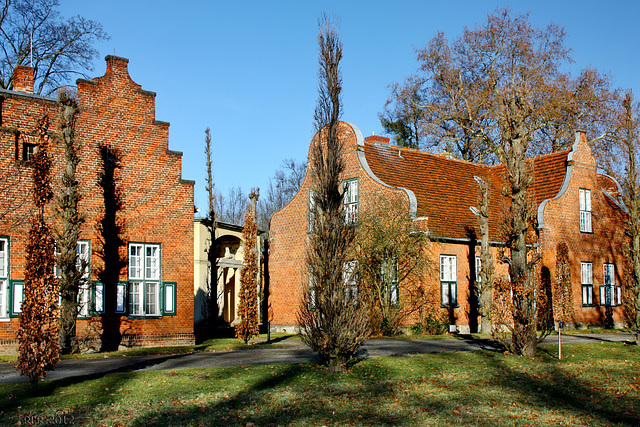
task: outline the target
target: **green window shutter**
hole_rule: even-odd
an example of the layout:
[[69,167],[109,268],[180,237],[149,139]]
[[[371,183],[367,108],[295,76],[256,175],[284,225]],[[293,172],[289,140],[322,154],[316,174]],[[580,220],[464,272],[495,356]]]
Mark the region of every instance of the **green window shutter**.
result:
[[172,316],[176,314],[176,294],[177,282],[163,282],[162,284],[161,307],[162,311],[162,315]]
[[21,306],[23,298],[23,289],[24,285],[22,280],[10,280],[9,295],[9,307],[10,305],[9,316],[12,317],[18,317],[21,311]]
[[116,284],[116,302],[115,313],[121,314],[125,314],[127,311],[127,302],[128,282],[121,281]]

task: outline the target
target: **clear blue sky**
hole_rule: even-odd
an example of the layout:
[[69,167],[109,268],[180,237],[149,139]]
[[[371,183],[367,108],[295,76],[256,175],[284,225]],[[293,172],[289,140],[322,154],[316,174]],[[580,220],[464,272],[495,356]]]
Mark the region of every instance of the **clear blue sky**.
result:
[[464,27],[485,23],[487,14],[509,4],[513,12],[530,12],[530,21],[538,27],[552,22],[564,26],[567,32],[566,45],[574,50],[575,70],[590,66],[611,74],[615,85],[639,93],[640,61],[640,2],[634,1],[438,1],[415,0],[409,1],[314,1],[310,0],[272,1],[224,1],[112,0],[108,1],[60,0],[62,16],[80,15],[101,22],[111,39],[97,46],[101,54],[90,77],[101,76],[105,71],[104,55],[113,54],[128,58],[130,76],[145,89],[156,92],[156,119],[170,122],[169,149],[183,151],[183,178],[196,180],[195,204],[203,210],[206,203],[204,184],[204,128],[212,129],[214,181],[217,189],[225,195],[229,187],[240,185],[246,193],[252,187],[264,188],[283,158],[305,159],[313,132],[313,112],[317,94],[317,23],[323,12],[340,18],[344,57],[342,64],[344,120],[357,125],[365,135],[382,134],[378,116],[389,94],[388,84],[402,80],[417,69],[414,48],[424,47],[439,29],[451,39],[461,33]]

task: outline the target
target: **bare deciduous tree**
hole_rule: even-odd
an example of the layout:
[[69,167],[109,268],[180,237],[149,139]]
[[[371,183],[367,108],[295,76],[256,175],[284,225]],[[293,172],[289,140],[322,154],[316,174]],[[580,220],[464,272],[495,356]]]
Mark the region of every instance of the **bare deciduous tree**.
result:
[[405,203],[393,197],[385,197],[379,194],[372,194],[365,207],[359,213],[356,243],[357,249],[361,291],[369,306],[371,332],[386,335],[396,334],[406,318],[412,314],[420,312],[426,302],[425,297],[425,279],[429,265],[427,249],[429,243],[425,221],[412,219]]
[[501,138],[503,126],[499,110],[507,107],[497,99],[516,95],[516,88],[524,89],[523,99],[535,100],[535,111],[529,117],[538,117],[526,127],[532,144],[528,154],[535,155],[566,148],[575,129],[583,129],[594,135],[601,135],[608,129],[607,112],[611,107],[611,95],[609,77],[589,68],[581,71],[576,78],[561,71],[561,66],[572,61],[564,44],[565,30],[556,25],[550,25],[545,29],[534,28],[529,24],[527,15],[512,17],[508,9],[498,9],[495,15],[489,15],[486,25],[465,29],[462,36],[449,44],[443,32],[438,33],[426,47],[417,51],[417,58],[420,63],[418,71],[404,82],[391,85],[391,95],[380,118],[385,129],[400,142],[405,141],[407,145],[429,150],[445,150],[464,160],[485,163],[501,162],[493,143]]
[[[535,354],[537,341],[535,298],[536,281],[533,276],[539,255],[531,251],[535,236],[529,234],[535,229],[532,201],[529,192],[533,176],[525,160],[528,155],[552,149],[539,147],[538,142],[554,149],[561,148],[562,133],[549,131],[549,124],[563,120],[562,130],[567,136],[589,114],[577,114],[587,103],[583,100],[576,102],[576,87],[592,93],[561,70],[570,59],[568,50],[564,45],[565,32],[559,26],[552,24],[543,29],[535,28],[529,23],[527,15],[512,16],[508,9],[498,9],[495,15],[489,15],[485,25],[465,29],[462,35],[450,44],[440,32],[419,55],[422,74],[413,78],[420,87],[420,108],[424,118],[421,129],[433,145],[451,144],[459,156],[468,160],[488,162],[497,161],[504,166],[503,179],[506,202],[501,240],[507,242],[501,261],[508,264],[513,296],[511,300],[513,338],[510,344],[511,352],[531,356]],[[590,108],[601,105],[599,98],[593,97]]]
[[215,196],[215,184],[213,178],[212,163],[211,135],[209,126],[205,130],[206,184],[205,188],[208,198],[208,210],[204,221],[209,233],[209,245],[207,251],[208,270],[206,280],[207,289],[205,297],[206,302],[203,308],[203,317],[208,320],[210,329],[215,330],[219,311],[217,285],[216,281],[217,273],[217,268],[216,264],[217,260],[216,236],[216,222],[218,219],[216,215]]
[[341,175],[345,167],[342,155],[343,144],[339,134],[339,119],[341,112],[341,94],[342,84],[339,64],[342,57],[342,47],[335,23],[325,17],[320,24],[318,39],[319,45],[319,97],[314,116],[318,137],[313,141],[310,163],[312,178],[313,215],[314,219],[309,236],[307,251],[307,266],[311,284],[305,289],[297,317],[302,341],[313,350],[321,355],[331,371],[342,371],[346,363],[354,354],[368,335],[368,320],[357,292],[357,271],[353,244],[355,237],[355,226],[346,221],[343,212],[343,200],[341,192]]
[[623,305],[626,319],[637,344],[640,345],[640,178],[638,172],[638,155],[640,116],[640,105],[635,101],[632,92],[627,92],[621,102],[622,107],[618,115],[618,129],[609,140],[609,156],[606,163],[609,167],[609,171],[620,179],[624,188],[625,196],[624,200],[628,210],[628,215],[626,219],[626,230],[629,238],[625,249],[626,255],[624,299]]
[[214,188],[214,210],[216,213],[216,221],[238,225],[242,225],[246,206],[249,199],[240,186],[236,187],[230,187],[226,196],[225,196]]
[[[77,253],[77,246],[80,233],[80,228],[84,222],[84,217],[78,209],[78,203],[81,198],[80,185],[76,177],[76,170],[80,160],[80,148],[75,136],[74,127],[78,107],[76,99],[65,92],[60,92],[59,99],[61,110],[59,121],[61,132],[61,141],[64,147],[64,166],[61,189],[57,197],[58,207],[63,229],[57,236],[56,247],[59,253],[56,260],[57,265],[60,272],[59,282],[61,301],[60,330],[60,350],[62,354],[79,353],[80,349],[76,333],[76,322],[80,308],[78,298],[83,284],[88,280],[84,276],[88,266]],[[89,292],[88,288],[84,288],[84,292]]]
[[494,262],[489,243],[489,183],[475,176],[480,194],[478,198],[479,209],[477,211],[481,242],[480,247],[480,273],[476,280],[475,288],[480,307],[481,321],[481,332],[485,334],[490,334],[492,330],[493,293],[494,285],[494,273],[495,269]]
[[272,178],[270,178],[265,197],[261,200],[259,205],[258,222],[259,227],[263,230],[268,230],[270,219],[273,213],[283,208],[295,195],[299,189],[305,176],[307,166],[307,162],[297,162],[293,159],[285,159]]
[[19,65],[30,65],[34,72],[34,92],[38,94],[50,94],[74,76],[84,76],[79,70],[93,70],[92,61],[99,54],[93,45],[99,41],[109,39],[100,23],[78,16],[63,20],[57,9],[59,5],[58,0],[3,0],[0,4],[0,43],[2,50],[0,57],[0,88],[9,89],[13,86],[15,67]]

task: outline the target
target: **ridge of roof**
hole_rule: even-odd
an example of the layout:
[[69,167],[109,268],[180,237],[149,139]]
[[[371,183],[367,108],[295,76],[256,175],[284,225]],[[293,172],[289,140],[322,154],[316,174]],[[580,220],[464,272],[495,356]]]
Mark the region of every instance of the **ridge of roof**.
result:
[[475,162],[454,157],[449,157],[444,153],[435,153],[422,150],[414,148],[398,146],[390,143],[383,145],[375,144],[376,141],[368,140],[366,137],[364,141],[367,144],[372,144],[382,148],[389,149],[400,150],[404,152],[414,153],[420,155],[433,156],[436,158],[448,161],[460,162],[482,167],[490,167],[496,165],[489,165]]

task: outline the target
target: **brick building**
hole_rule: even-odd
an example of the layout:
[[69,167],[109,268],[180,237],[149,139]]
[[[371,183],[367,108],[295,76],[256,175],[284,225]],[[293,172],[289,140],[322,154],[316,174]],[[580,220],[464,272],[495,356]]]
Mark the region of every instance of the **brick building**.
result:
[[[77,172],[82,198],[79,207],[85,218],[78,247],[79,259],[87,260],[86,284],[81,291],[78,335],[95,348],[110,349],[131,345],[190,344],[194,342],[193,299],[193,200],[194,182],[181,178],[181,153],[168,149],[169,123],[155,120],[155,93],[144,90],[129,77],[127,59],[107,55],[105,75],[91,80],[79,79],[76,86],[79,111],[76,117],[75,134],[81,146],[80,161]],[[27,67],[19,67],[13,90],[0,90],[0,170],[4,171],[0,212],[0,342],[10,346],[15,344],[25,263],[25,251],[29,225],[31,175],[28,158],[36,143],[36,121],[48,115],[52,142],[48,148],[53,160],[53,186],[59,188],[63,161],[63,146],[58,141],[60,107],[55,99],[33,94],[33,71]],[[54,200],[49,209],[49,222],[56,228],[60,228]]]
[[[479,260],[476,245],[479,234],[476,217],[470,208],[477,206],[478,190],[474,177],[479,177],[490,184],[490,233],[495,259],[500,242],[500,215],[504,201],[502,194],[503,167],[482,165],[435,154],[390,145],[388,138],[374,136],[364,138],[356,126],[341,122],[339,132],[344,141],[344,155],[346,166],[343,180],[350,187],[349,210],[357,213],[359,207],[366,209],[368,197],[373,194],[400,195],[405,201],[410,214],[417,221],[426,221],[430,240],[429,255],[433,267],[426,275],[427,288],[439,298],[433,309],[450,312],[450,321],[462,332],[474,331],[479,321],[472,294]],[[576,133],[576,140],[571,149],[529,159],[534,179],[531,192],[537,212],[539,227],[538,249],[542,256],[541,269],[554,278],[557,243],[565,241],[570,250],[575,327],[604,323],[607,308],[617,325],[622,323],[621,295],[625,207],[622,201],[619,185],[610,177],[597,173],[596,163],[583,133]],[[305,249],[308,224],[310,178],[308,173],[299,191],[285,207],[272,216],[270,230],[270,254],[269,261],[270,293],[269,302],[273,328],[291,330],[296,324],[296,313],[303,289],[309,283],[305,267]],[[498,276],[507,277],[507,266],[498,264],[495,271]],[[400,301],[404,294],[400,288]]]

